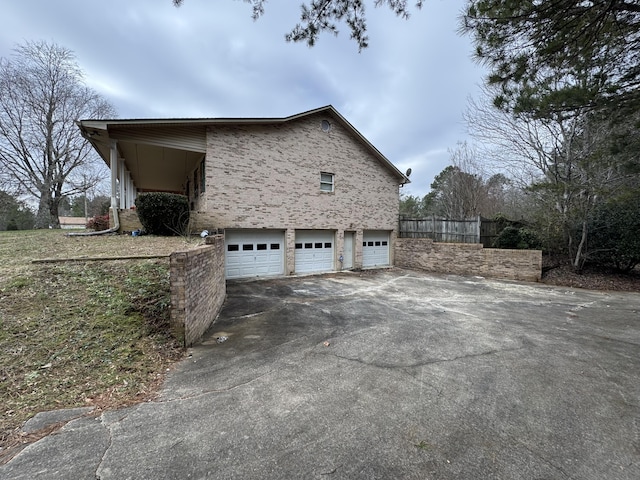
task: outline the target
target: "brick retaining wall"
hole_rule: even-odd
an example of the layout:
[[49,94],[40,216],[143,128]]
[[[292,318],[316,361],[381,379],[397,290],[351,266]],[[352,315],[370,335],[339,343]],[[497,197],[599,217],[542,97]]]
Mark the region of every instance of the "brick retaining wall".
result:
[[542,273],[542,251],[535,250],[484,249],[482,244],[437,243],[430,239],[408,238],[397,238],[395,245],[395,265],[404,268],[417,269],[432,272],[482,276],[527,281],[539,281]]
[[190,346],[199,340],[216,318],[226,297],[224,246],[224,236],[220,235],[207,237],[206,245],[191,250],[173,253],[170,257],[171,299],[171,326],[176,338],[183,339],[185,346]]

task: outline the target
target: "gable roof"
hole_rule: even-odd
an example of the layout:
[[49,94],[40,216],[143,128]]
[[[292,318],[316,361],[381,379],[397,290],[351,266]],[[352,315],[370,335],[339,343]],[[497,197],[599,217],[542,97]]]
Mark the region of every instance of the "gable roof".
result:
[[[109,140],[114,139],[125,140],[122,137],[118,138],[118,134],[110,135],[110,131],[125,127],[131,136],[131,130],[146,129],[151,128],[162,131],[166,134],[175,129],[179,130],[182,141],[189,145],[189,150],[205,153],[206,149],[204,131],[208,126],[263,125],[269,125],[286,124],[305,117],[321,113],[329,114],[337,121],[380,162],[387,169],[398,178],[400,184],[410,183],[410,179],[399,170],[370,142],[331,105],[322,107],[282,118],[178,118],[156,119],[121,119],[99,120],[79,120],[77,124],[85,138],[89,140],[108,165],[109,163]],[[167,147],[176,146],[167,144]]]

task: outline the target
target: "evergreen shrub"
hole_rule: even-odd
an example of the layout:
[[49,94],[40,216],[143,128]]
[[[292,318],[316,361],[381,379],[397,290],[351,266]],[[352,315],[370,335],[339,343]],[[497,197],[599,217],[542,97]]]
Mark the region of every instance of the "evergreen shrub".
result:
[[176,194],[160,192],[151,192],[138,195],[135,202],[136,211],[145,233],[164,236],[184,235],[188,233],[188,228],[190,212],[188,201],[186,196]]

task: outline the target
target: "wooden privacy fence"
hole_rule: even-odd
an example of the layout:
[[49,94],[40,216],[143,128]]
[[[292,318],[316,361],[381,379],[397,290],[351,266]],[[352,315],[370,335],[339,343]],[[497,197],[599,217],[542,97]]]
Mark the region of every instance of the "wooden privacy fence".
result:
[[434,217],[416,218],[411,218],[400,216],[399,221],[399,238],[429,238],[437,242],[454,243],[482,243],[484,247],[491,247],[493,240],[497,234],[498,224],[492,220],[485,219],[479,216],[474,218],[458,220]]

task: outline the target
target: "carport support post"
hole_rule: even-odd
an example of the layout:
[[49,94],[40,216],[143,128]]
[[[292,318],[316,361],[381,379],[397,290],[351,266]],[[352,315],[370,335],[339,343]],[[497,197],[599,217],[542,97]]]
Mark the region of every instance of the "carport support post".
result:
[[117,190],[118,168],[118,162],[119,162],[117,146],[117,140],[111,140],[110,145],[110,158],[111,180],[111,207],[114,211],[118,209],[117,198]]
[[120,205],[119,207],[121,210],[126,208],[126,188],[125,190],[126,180],[125,161],[122,157],[118,161],[118,171],[119,191]]

